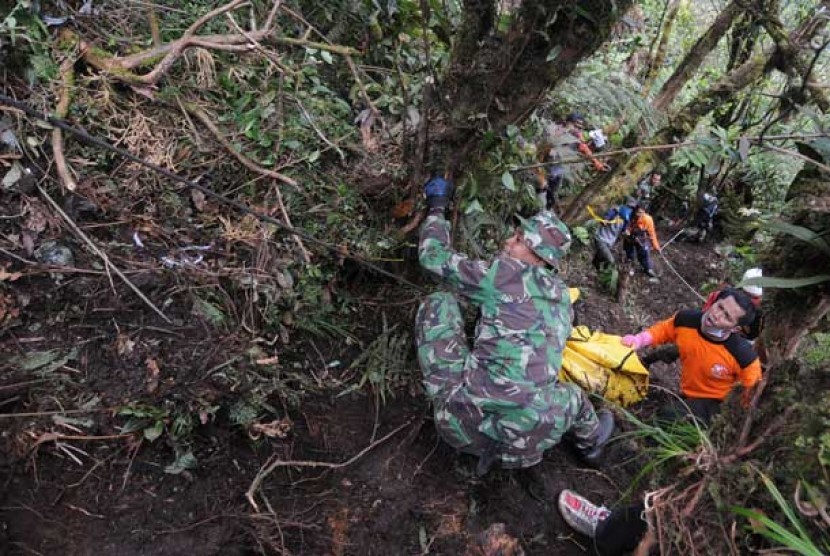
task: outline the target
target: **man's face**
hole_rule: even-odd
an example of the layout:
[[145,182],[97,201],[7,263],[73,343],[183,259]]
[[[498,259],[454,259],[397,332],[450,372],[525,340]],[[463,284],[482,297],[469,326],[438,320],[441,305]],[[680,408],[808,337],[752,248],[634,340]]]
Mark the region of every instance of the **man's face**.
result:
[[738,326],[738,322],[746,313],[738,304],[732,296],[730,296],[716,301],[704,314],[702,323],[705,327],[726,330],[731,330]]
[[521,260],[527,260],[527,257],[535,255],[526,242],[521,229],[516,229],[512,236],[506,239],[503,245],[502,252],[509,257]]
[[652,174],[651,177],[651,184],[655,186],[659,185],[661,182],[662,177],[661,174]]

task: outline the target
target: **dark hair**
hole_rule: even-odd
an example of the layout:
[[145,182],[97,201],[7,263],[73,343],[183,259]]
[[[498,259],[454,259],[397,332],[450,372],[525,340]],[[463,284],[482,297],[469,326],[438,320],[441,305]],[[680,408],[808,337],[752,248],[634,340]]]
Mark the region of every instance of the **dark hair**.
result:
[[585,119],[583,115],[579,112],[571,112],[566,118],[566,122],[575,122],[579,121],[584,123]]
[[734,288],[726,288],[718,294],[716,300],[721,300],[732,296],[738,305],[745,313],[738,321],[739,325],[743,326],[751,324],[755,318],[756,312],[755,306],[750,296],[742,290]]

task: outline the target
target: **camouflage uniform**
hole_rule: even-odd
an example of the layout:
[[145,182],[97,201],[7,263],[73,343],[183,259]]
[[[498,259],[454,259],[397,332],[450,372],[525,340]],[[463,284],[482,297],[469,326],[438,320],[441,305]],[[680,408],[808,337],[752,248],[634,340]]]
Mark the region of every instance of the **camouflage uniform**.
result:
[[[598,423],[596,415],[584,392],[575,385],[557,382],[564,347],[571,330],[571,308],[567,286],[547,267],[533,265],[502,255],[490,262],[472,260],[450,248],[450,226],[443,216],[430,215],[422,228],[419,249],[420,263],[481,309],[473,350],[467,344],[460,307],[453,294],[446,292],[435,293],[427,297],[420,306],[416,322],[416,342],[427,395],[434,404],[435,423],[441,437],[456,449],[480,456],[495,440],[503,468],[528,467],[540,462],[544,451],[558,443],[566,432],[571,432],[578,448],[590,448]],[[546,260],[562,257],[555,249]],[[567,228],[557,219],[557,224],[567,235]]]

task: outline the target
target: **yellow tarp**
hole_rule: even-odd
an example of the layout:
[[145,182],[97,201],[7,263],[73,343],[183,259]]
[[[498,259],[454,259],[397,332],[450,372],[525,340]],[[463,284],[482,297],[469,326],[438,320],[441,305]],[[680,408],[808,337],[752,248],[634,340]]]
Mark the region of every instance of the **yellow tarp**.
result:
[[574,327],[563,354],[563,364],[559,374],[560,380],[575,383],[588,392],[598,394],[611,401],[627,406],[642,400],[647,394],[649,374],[633,350],[621,344],[619,336],[590,331],[586,326]]

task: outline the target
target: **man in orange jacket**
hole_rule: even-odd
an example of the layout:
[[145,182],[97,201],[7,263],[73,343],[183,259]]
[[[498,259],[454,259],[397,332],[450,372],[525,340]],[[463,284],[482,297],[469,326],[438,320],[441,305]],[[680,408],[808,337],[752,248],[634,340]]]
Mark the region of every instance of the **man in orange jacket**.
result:
[[750,342],[739,333],[740,327],[752,322],[755,316],[755,308],[749,295],[741,290],[729,288],[723,290],[707,311],[693,310],[681,310],[671,317],[636,335],[626,335],[620,340],[624,345],[638,349],[652,345],[676,343],[680,354],[681,365],[680,390],[684,400],[661,409],[660,415],[664,420],[674,421],[690,413],[705,424],[709,423],[712,417],[718,413],[722,402],[736,384],[740,383],[744,389],[744,404],[749,402],[751,390],[761,379],[761,368],[758,356]]
[[642,205],[638,205],[635,209],[629,225],[625,233],[624,248],[626,255],[629,260],[634,260],[635,253],[644,271],[650,276],[655,277],[656,275],[653,269],[649,253],[651,248],[660,251],[661,247],[656,234],[653,220],[651,216],[646,213],[645,209]]

